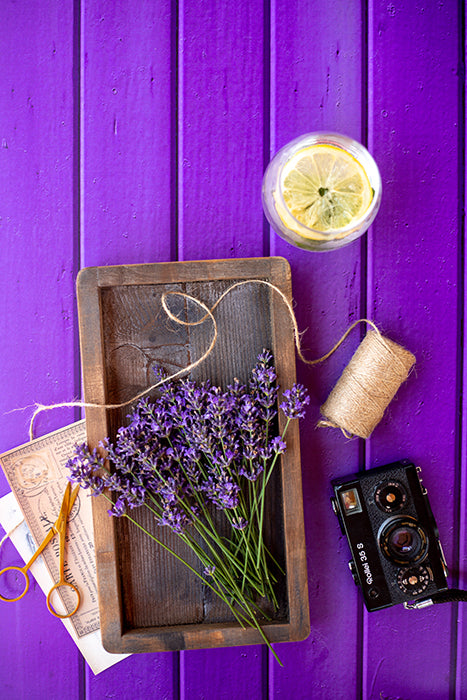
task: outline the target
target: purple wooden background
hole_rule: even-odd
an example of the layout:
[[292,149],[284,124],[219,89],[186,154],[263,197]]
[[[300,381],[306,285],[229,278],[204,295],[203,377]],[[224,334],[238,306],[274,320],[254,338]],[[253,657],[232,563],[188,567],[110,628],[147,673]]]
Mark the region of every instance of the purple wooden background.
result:
[[[329,362],[315,369],[298,365],[298,375],[312,390],[312,408],[301,432],[312,632],[305,642],[279,646],[286,667],[280,669],[262,646],[133,656],[94,677],[60,623],[48,614],[40,590],[34,589],[18,604],[0,608],[0,697],[6,700],[128,698],[181,699],[343,698],[432,700],[467,697],[467,617],[461,604],[413,612],[395,608],[367,615],[347,569],[348,552],[328,503],[330,478],[407,456],[422,466],[454,584],[467,584],[466,517],[467,502],[465,289],[464,236],[465,166],[464,3],[453,0],[296,0],[198,0],[1,0],[0,15],[0,452],[26,441],[29,412],[9,412],[36,402],[55,403],[80,395],[80,375],[75,298],[75,276],[81,266],[283,254],[291,263],[298,320],[310,358],[324,353],[355,318],[367,315],[418,356],[418,372],[402,389],[370,441],[348,441],[336,431],[314,429],[320,406],[358,343],[358,331]],[[260,199],[261,177],[271,154],[296,135],[319,129],[340,131],[367,143],[381,169],[384,190],[382,207],[371,232],[360,241],[330,254],[307,253],[287,245],[265,226]],[[37,426],[41,434],[70,422],[78,416],[68,409],[41,416]],[[0,557],[8,562],[16,555],[8,542]],[[2,474],[0,495],[9,490]]]

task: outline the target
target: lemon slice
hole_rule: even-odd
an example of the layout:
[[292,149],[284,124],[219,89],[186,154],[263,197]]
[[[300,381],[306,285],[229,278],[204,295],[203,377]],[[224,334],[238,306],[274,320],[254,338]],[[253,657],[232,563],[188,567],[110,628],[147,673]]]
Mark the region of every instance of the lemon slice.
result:
[[351,154],[335,146],[322,144],[316,144],[299,150],[285,165],[281,177],[280,185],[284,202],[288,211],[300,225],[294,228],[300,235],[306,237],[313,237],[313,233],[308,234],[303,227],[325,233],[345,228],[362,217],[370,205],[373,195],[373,191],[364,168],[360,164]]

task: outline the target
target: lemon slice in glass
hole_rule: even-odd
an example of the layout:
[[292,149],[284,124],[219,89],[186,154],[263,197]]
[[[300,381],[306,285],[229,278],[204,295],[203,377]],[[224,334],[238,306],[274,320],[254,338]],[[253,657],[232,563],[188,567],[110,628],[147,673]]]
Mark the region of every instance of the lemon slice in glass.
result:
[[[299,224],[295,229],[302,237],[313,237],[313,231],[325,232],[335,232],[348,226],[362,217],[370,206],[374,193],[364,168],[351,154],[335,146],[324,144],[315,144],[297,151],[285,165],[281,174],[280,188],[285,206],[289,212]],[[312,229],[308,235],[306,229]]]

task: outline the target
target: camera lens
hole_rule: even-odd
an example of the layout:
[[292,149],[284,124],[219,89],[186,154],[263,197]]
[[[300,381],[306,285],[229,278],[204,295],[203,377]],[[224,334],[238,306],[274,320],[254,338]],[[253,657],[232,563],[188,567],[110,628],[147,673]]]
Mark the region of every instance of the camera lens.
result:
[[390,560],[396,563],[401,564],[418,561],[426,555],[428,543],[427,537],[423,529],[411,518],[399,518],[388,522],[381,532],[380,543],[383,554]]
[[392,513],[400,511],[404,506],[407,500],[407,495],[404,487],[400,482],[391,480],[383,483],[376,489],[375,496],[375,501],[378,507],[385,512]]
[[388,546],[390,551],[400,558],[409,559],[414,559],[419,552],[422,544],[420,536],[416,530],[402,526],[394,530],[388,539]]

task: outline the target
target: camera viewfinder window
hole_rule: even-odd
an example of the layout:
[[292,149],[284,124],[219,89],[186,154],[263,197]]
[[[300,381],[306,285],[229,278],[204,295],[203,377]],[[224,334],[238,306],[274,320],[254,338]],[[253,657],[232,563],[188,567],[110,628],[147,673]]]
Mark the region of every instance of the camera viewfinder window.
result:
[[356,513],[360,513],[362,509],[357,491],[354,487],[340,492],[340,497],[343,508],[346,514]]

